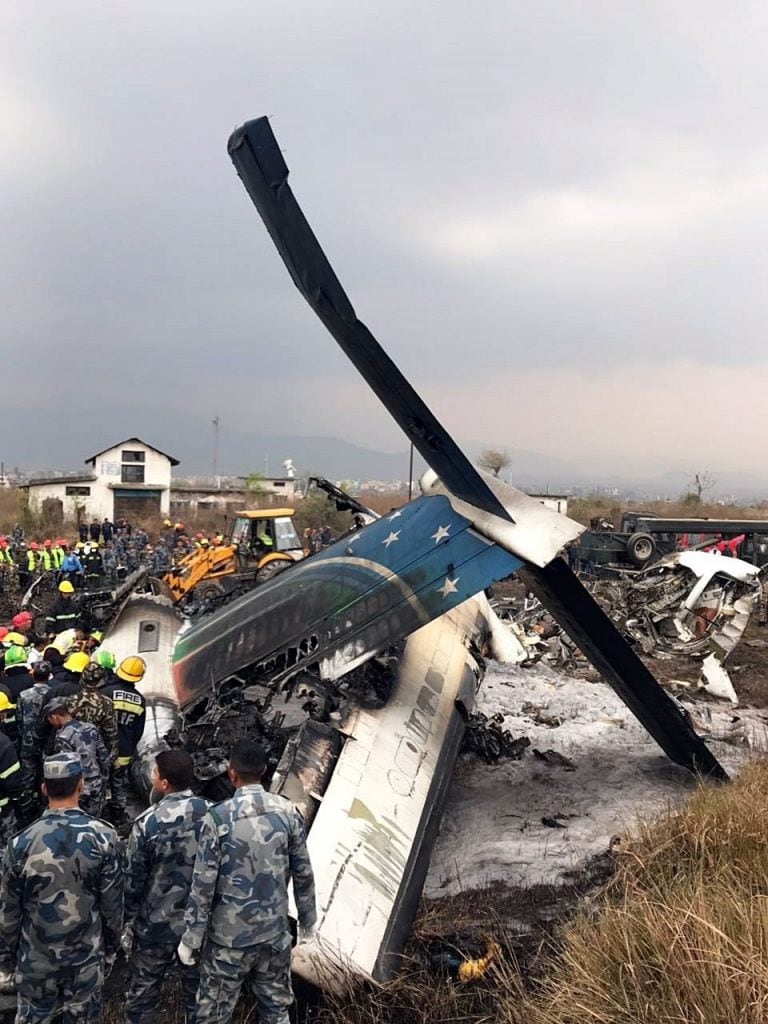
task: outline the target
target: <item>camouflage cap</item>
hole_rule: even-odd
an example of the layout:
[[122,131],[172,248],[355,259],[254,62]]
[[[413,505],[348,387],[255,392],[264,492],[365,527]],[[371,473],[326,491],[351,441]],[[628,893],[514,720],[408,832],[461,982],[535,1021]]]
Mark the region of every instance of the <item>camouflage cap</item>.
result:
[[85,688],[101,687],[107,679],[107,671],[99,664],[91,662],[83,671],[81,675],[81,685]]
[[51,780],[56,779],[71,778],[82,774],[82,765],[80,759],[76,754],[68,752],[61,753],[52,755],[44,759],[44,778]]

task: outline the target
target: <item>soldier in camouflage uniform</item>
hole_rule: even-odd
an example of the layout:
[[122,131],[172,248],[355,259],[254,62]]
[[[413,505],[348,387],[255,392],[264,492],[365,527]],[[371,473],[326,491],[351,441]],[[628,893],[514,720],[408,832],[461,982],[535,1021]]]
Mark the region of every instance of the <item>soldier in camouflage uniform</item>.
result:
[[[160,1002],[161,985],[169,967],[177,963],[176,950],[182,931],[198,840],[209,803],[193,794],[191,787],[194,777],[192,760],[185,751],[170,750],[158,753],[153,774],[153,794],[162,798],[136,819],[128,839],[126,873],[126,920],[132,928],[133,947],[128,968],[130,981],[125,1004],[126,1019],[131,1024],[143,1024],[153,1018]],[[181,981],[188,1024],[194,1019],[199,972],[196,966],[181,966]]]
[[17,702],[16,718],[20,734],[20,758],[24,788],[28,793],[37,795],[39,790],[41,763],[41,749],[39,739],[39,727],[42,709],[48,698],[52,670],[50,662],[46,660],[37,663],[32,670],[33,685],[20,693]]
[[111,763],[110,756],[98,730],[94,725],[76,720],[69,712],[67,698],[53,698],[43,709],[43,713],[51,724],[57,731],[54,747],[54,753],[70,752],[77,756],[82,766],[83,788],[79,803],[84,812],[98,818],[102,815]]
[[111,699],[101,692],[100,687],[107,685],[108,673],[100,664],[91,663],[83,671],[81,677],[81,689],[77,694],[68,698],[67,703],[70,713],[74,719],[94,725],[99,731],[112,763],[116,760],[118,752],[118,743],[117,722],[114,704]]
[[59,1015],[76,1024],[99,1024],[105,962],[114,959],[120,939],[123,910],[123,866],[116,834],[113,829],[81,812],[77,803],[82,787],[82,766],[75,755],[66,752],[46,759],[44,766],[44,787],[50,805],[41,818],[13,838],[6,849],[0,881],[0,985],[5,986],[15,977],[18,994],[18,1024],[49,1024]]
[[314,881],[306,846],[302,817],[289,800],[264,790],[260,783],[266,764],[265,750],[247,739],[233,747],[228,773],[237,793],[211,809],[205,820],[196,859],[183,936],[178,951],[182,963],[192,963],[197,952],[202,950],[196,1024],[230,1021],[243,983],[248,978],[257,1005],[260,1024],[289,1024],[288,1010],[293,1000],[290,977],[291,939],[288,918],[288,885],[292,878],[302,940],[310,937],[316,920]]

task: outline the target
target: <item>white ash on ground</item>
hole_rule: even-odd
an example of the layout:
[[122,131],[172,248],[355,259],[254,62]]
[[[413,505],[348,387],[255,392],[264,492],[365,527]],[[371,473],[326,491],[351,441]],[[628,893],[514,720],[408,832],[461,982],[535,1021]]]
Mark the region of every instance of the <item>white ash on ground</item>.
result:
[[[540,666],[527,669],[490,662],[475,707],[486,715],[503,714],[503,726],[514,735],[528,735],[532,745],[521,758],[488,765],[466,756],[458,764],[423,894],[431,900],[498,881],[516,887],[560,884],[588,858],[607,850],[613,837],[626,833],[638,818],[649,818],[683,801],[696,784],[687,772],[672,764],[607,684],[588,681]],[[695,726],[730,773],[759,751],[766,749],[766,718],[759,710],[734,711],[731,706],[694,701],[686,702]],[[539,758],[532,751],[555,751],[555,757]],[[561,754],[570,764],[557,763]]]

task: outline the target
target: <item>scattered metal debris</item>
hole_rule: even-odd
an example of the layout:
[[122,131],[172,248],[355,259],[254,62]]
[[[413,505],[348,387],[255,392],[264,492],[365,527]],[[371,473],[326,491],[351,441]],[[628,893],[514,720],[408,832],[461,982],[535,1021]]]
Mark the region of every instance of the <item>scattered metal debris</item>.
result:
[[487,763],[494,763],[503,758],[520,758],[530,745],[530,740],[527,736],[516,737],[502,727],[504,716],[498,713],[489,718],[480,712],[470,715],[466,724],[461,753],[470,753],[479,757]]

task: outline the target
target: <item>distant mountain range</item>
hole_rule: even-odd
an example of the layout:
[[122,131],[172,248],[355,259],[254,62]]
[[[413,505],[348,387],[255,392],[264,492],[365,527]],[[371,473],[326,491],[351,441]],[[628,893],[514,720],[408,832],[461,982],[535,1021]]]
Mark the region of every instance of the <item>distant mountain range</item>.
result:
[[[711,499],[732,497],[744,501],[758,501],[768,496],[768,474],[761,476],[701,465],[685,467],[661,457],[651,473],[630,464],[623,468],[617,459],[610,465],[589,459],[551,456],[524,449],[507,447],[512,462],[500,475],[523,490],[536,493],[584,493],[597,490],[615,491],[620,496],[676,499],[689,490],[692,469],[707,470],[718,483],[706,496]],[[221,474],[246,475],[255,471],[267,476],[284,475],[283,461],[292,458],[299,479],[311,474],[344,481],[406,481],[409,473],[409,451],[407,446],[394,453],[370,449],[340,438],[293,435],[257,436],[229,436],[218,470]],[[180,435],[171,450],[182,461],[177,475],[211,474],[211,456],[190,443],[190,439]],[[476,459],[487,444],[459,439],[470,458]],[[417,452],[414,461],[414,478],[419,478],[426,465]],[[63,466],[45,472],[62,471]]]

